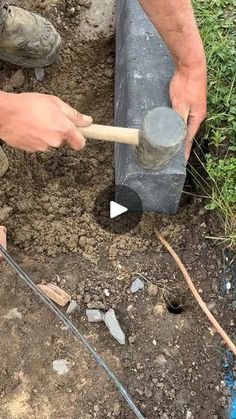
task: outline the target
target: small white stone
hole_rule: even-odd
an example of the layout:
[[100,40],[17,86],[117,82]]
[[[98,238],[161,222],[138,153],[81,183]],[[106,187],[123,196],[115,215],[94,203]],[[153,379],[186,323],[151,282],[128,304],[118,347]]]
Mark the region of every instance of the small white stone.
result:
[[228,282],[226,284],[226,289],[229,290],[231,289],[231,284],[232,283]]
[[53,370],[59,375],[63,375],[69,372],[69,369],[67,365],[65,360],[63,359],[57,359],[59,360],[54,360],[52,364],[53,364]]
[[76,301],[75,300],[71,300],[71,301],[66,311],[67,314],[71,314],[77,309],[78,305]]
[[156,346],[157,344],[157,342],[154,338],[153,343],[153,345]]
[[19,318],[17,319],[22,319],[22,315],[18,310],[18,308],[12,308],[14,309],[10,309],[6,315],[4,315],[4,318],[10,320],[10,319],[14,319]]
[[109,297],[110,295],[110,291],[108,289],[104,289],[104,293],[106,297]]
[[131,292],[134,293],[135,293],[144,288],[144,286],[143,282],[140,278],[136,278],[133,282],[131,286]]
[[192,412],[188,410],[186,414],[186,419],[192,419],[193,415],[192,417]]
[[43,80],[45,73],[45,72],[44,68],[40,67],[38,67],[34,69],[35,76],[37,81],[39,81]]
[[86,312],[87,317],[89,322],[99,322],[104,320],[104,314],[101,310],[97,309],[87,309]]

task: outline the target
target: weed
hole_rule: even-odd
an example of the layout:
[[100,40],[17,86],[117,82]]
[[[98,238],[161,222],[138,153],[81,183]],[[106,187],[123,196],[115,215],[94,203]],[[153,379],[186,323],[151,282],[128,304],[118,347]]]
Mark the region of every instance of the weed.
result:
[[217,210],[224,228],[224,237],[215,238],[226,241],[232,245],[236,244],[236,159],[233,154],[236,150],[236,96],[234,92],[236,87],[236,34],[235,30],[236,14],[236,0],[193,0],[193,4],[200,29],[206,53],[208,69],[208,117],[205,123],[205,127],[203,136],[203,140],[208,141],[209,147],[209,153],[206,157],[203,165],[209,177],[209,182],[201,180],[202,188],[210,201],[206,208],[210,210]]

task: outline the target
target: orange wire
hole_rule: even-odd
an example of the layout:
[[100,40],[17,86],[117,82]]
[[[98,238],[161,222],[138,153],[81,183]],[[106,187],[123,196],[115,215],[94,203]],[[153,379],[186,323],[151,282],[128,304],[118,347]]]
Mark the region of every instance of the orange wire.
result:
[[235,345],[226,333],[212,314],[202,299],[192,281],[185,267],[180,259],[168,242],[164,238],[156,228],[153,229],[158,240],[159,239],[169,252],[172,256],[182,273],[193,295],[204,312],[216,330],[220,335],[233,353],[236,357],[236,347]]

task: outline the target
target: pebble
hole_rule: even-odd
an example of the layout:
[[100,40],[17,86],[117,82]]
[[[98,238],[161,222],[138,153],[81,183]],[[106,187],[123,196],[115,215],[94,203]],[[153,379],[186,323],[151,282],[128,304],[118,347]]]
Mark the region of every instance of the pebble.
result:
[[146,397],[150,399],[151,398],[153,394],[151,390],[146,387],[145,388],[144,393]]
[[163,314],[164,312],[164,306],[162,304],[158,304],[154,307],[153,312],[154,310],[154,315],[158,316]]
[[4,151],[3,150],[1,146],[0,149],[0,177],[4,176],[4,175],[8,169],[9,168],[9,164],[8,159]]
[[128,340],[130,344],[136,343],[135,342],[136,340],[136,336],[129,336]]
[[87,317],[89,322],[99,322],[104,320],[104,314],[101,310],[95,309],[87,309],[86,312]]
[[114,408],[113,411],[115,416],[120,416],[121,412],[121,406],[119,402],[117,402],[114,404]]
[[12,308],[14,309],[10,309],[6,315],[4,315],[4,318],[9,320],[11,319],[15,319],[17,318],[22,319],[22,315],[18,310],[18,308]]
[[105,309],[105,307],[104,303],[103,303],[100,301],[91,301],[91,302],[87,304],[87,308],[90,309],[101,309],[101,310]]
[[83,6],[87,8],[91,8],[90,7],[92,3],[92,1],[90,0],[78,0],[78,2],[79,6]]
[[232,283],[228,282],[226,284],[226,289],[228,292],[231,288],[231,284]]
[[76,301],[75,300],[71,300],[71,301],[66,311],[67,314],[71,314],[77,309],[78,305]]
[[34,70],[36,80],[39,81],[43,80],[44,76],[45,76],[45,72],[44,68],[40,67],[36,67]]
[[76,11],[75,7],[71,7],[68,11],[68,15],[71,16],[73,16],[75,13],[75,9]]
[[85,294],[84,298],[84,302],[87,304],[90,302],[91,298],[92,297],[88,294]]
[[[13,211],[13,208],[9,206],[5,205],[1,208],[0,218],[0,222],[7,220],[8,220],[11,215]],[[1,166],[1,161],[0,164]]]
[[115,314],[115,312],[113,309],[109,309],[105,315],[104,318],[105,323],[108,328],[110,333],[121,345],[125,345],[125,335],[120,326]]
[[110,295],[110,291],[108,289],[104,289],[104,295],[107,297],[111,296]]
[[156,296],[158,293],[158,289],[157,285],[153,284],[149,284],[148,287],[147,291],[150,296]]
[[134,293],[135,293],[144,288],[144,286],[143,282],[140,278],[136,278],[133,282],[131,286],[131,292]]
[[192,412],[188,410],[186,414],[186,419],[192,419],[193,417]]
[[22,70],[23,69],[19,69],[13,74],[10,80],[11,85],[15,88],[19,88],[23,86],[25,79],[25,77]]
[[63,359],[57,359],[59,360],[54,360],[52,364],[53,364],[53,370],[59,375],[63,375],[69,372],[69,369],[67,365],[65,360]]
[[79,240],[79,244],[81,247],[85,247],[86,243],[86,237],[85,236],[81,236]]

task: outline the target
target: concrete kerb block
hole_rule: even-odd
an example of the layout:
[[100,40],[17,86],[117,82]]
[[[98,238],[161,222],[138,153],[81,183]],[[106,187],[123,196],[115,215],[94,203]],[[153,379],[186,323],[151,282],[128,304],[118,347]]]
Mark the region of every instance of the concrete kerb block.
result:
[[[136,0],[117,0],[116,61],[115,111],[115,117],[116,125],[133,128],[140,128],[147,112],[157,107],[165,106],[170,107],[169,94],[169,83],[172,76],[174,67],[168,51],[160,37]],[[183,188],[186,175],[185,161],[182,147],[174,158],[162,167],[157,169],[149,169],[142,166],[138,161],[132,146],[124,144],[115,144],[115,177],[116,185],[125,185],[134,190],[142,200],[144,211],[151,211],[163,213],[176,213]],[[130,209],[135,210],[130,202]]]

